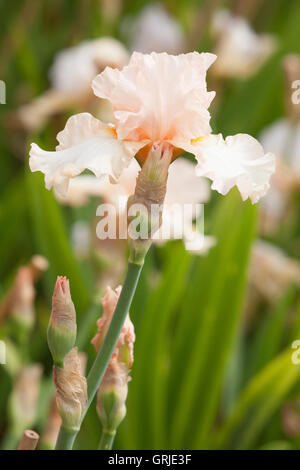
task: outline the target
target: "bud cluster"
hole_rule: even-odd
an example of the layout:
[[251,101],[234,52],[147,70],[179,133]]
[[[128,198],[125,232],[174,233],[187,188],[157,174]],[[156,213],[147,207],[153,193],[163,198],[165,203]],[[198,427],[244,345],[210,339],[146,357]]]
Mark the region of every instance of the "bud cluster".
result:
[[62,419],[62,427],[71,432],[75,432],[79,430],[87,400],[87,382],[82,370],[81,360],[77,348],[73,347],[75,343],[77,331],[76,318],[76,311],[71,297],[69,281],[64,277],[58,276],[54,290],[52,301],[52,310],[47,332],[48,344],[54,361],[53,374],[54,383],[56,388],[56,399],[58,411]]
[[[128,390],[129,375],[133,362],[133,346],[135,339],[134,328],[128,313],[118,341],[118,342],[101,383],[97,395],[97,411],[103,427],[104,432],[113,435],[126,414],[126,401]],[[102,300],[103,310],[103,316],[97,321],[98,331],[92,342],[97,352],[100,348],[109,327],[121,290],[120,286],[114,291],[109,287],[107,287],[105,295]]]

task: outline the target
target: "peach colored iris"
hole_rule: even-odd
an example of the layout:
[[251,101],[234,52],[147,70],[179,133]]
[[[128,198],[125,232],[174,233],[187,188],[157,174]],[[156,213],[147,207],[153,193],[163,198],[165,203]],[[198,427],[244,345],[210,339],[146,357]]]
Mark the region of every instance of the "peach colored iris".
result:
[[95,94],[100,98],[109,100],[113,108],[114,123],[108,126],[87,113],[76,115],[70,118],[64,130],[57,135],[59,144],[55,152],[46,152],[33,143],[30,153],[30,166],[32,171],[42,171],[45,175],[45,182],[48,189],[54,186],[61,195],[67,194],[69,181],[87,169],[91,171],[98,177],[109,176],[110,180],[116,181],[135,155],[143,163],[151,146],[162,147],[168,145],[175,156],[176,149],[182,149],[194,154],[198,162],[197,175],[210,178],[213,182],[213,188],[225,195],[235,184],[240,191],[243,199],[249,198],[255,203],[268,189],[270,176],[274,170],[274,156],[270,153],[265,155],[261,145],[245,133],[224,140],[222,136],[211,136],[209,106],[215,93],[206,91],[206,72],[216,58],[214,54],[193,52],[174,56],[165,53],[133,54],[128,65],[119,70],[108,67],[94,79],[92,86]]

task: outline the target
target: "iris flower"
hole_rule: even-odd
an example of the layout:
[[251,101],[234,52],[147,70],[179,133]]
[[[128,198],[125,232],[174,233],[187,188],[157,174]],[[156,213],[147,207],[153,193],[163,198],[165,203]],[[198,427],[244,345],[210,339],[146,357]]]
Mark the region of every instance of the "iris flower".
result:
[[214,54],[193,52],[174,56],[163,53],[153,53],[149,54],[133,53],[128,65],[121,70],[108,67],[93,80],[92,87],[97,97],[111,101],[115,123],[107,125],[86,112],[73,116],[67,121],[65,129],[56,136],[59,143],[54,152],[42,150],[37,144],[32,144],[30,152],[30,167],[32,171],[44,172],[46,189],[54,188],[62,196],[67,194],[70,179],[75,177],[87,169],[94,173],[97,177],[109,176],[111,181],[116,182],[124,170],[135,156],[142,167],[151,151],[160,152],[162,157],[168,153],[167,166],[184,151],[192,153],[197,160],[196,175],[212,179],[212,188],[225,195],[233,186],[237,186],[244,201],[249,197],[254,204],[267,192],[270,177],[275,167],[275,156],[270,153],[265,154],[259,142],[247,134],[239,134],[223,139],[222,135],[211,135],[209,106],[216,93],[207,90],[206,81],[206,72],[216,58]]

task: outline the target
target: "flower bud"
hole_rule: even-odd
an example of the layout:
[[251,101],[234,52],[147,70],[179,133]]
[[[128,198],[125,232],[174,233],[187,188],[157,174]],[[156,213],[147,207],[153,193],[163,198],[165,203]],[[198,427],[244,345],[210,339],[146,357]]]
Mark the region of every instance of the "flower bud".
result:
[[97,393],[97,412],[105,432],[114,434],[119,425],[126,415],[126,401],[128,390],[128,372],[125,367],[120,366],[116,360],[113,360],[108,367]]
[[[153,144],[148,154],[145,162],[137,178],[135,192],[128,200],[128,231],[130,250],[130,261],[137,264],[141,264],[151,244],[151,240],[154,234],[160,227],[162,223],[162,214],[163,204],[166,193],[168,173],[169,166],[173,156],[173,147],[169,144]],[[139,232],[136,231],[138,226]]]
[[120,295],[121,290],[121,286],[118,286],[115,291],[108,286],[106,289],[104,297],[101,300],[103,311],[102,315],[97,321],[97,326],[98,330],[97,333],[91,342],[94,346],[96,351],[98,352],[103,342],[105,336],[109,327],[111,321]]
[[75,347],[67,354],[64,360],[64,369],[54,365],[53,370],[53,378],[57,393],[56,394],[57,407],[62,420],[62,426],[66,429],[72,431],[79,431],[81,420],[86,406],[87,398],[87,385],[86,378],[80,374],[82,366],[78,353],[78,349]]
[[48,344],[55,364],[62,367],[65,355],[71,350],[75,343],[77,330],[76,321],[76,314],[74,305],[71,298],[69,282],[66,277],[58,276],[55,286],[52,301],[52,310],[47,333]]
[[[128,313],[117,344],[99,388],[97,396],[97,411],[103,427],[104,431],[111,434],[115,433],[117,428],[126,415],[126,399],[128,391],[128,381],[130,380],[129,373],[133,363],[133,346],[135,339],[134,328]],[[102,300],[103,310],[103,316],[97,321],[98,331],[92,342],[97,352],[100,349],[109,326],[121,291],[121,286],[114,291],[109,287],[107,287],[105,295]]]

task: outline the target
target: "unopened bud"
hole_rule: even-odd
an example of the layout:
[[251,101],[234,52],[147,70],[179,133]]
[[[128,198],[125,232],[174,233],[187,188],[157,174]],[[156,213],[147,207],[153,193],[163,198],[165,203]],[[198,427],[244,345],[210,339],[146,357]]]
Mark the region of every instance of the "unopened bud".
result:
[[105,291],[105,295],[101,300],[103,311],[102,315],[97,321],[97,326],[98,330],[97,333],[91,342],[94,346],[96,351],[98,352],[102,344],[108,329],[114,313],[120,294],[121,290],[121,286],[119,286],[114,290],[108,286]]
[[81,367],[82,367],[77,348],[73,348],[66,356],[64,360],[64,367],[53,366],[53,378],[57,393],[56,394],[57,407],[62,420],[62,426],[66,429],[72,431],[76,431],[80,429],[81,420],[86,406],[87,398],[87,385],[86,378],[81,373]]
[[[142,264],[145,256],[151,244],[152,235],[160,228],[162,221],[162,213],[163,205],[166,193],[168,173],[169,166],[173,156],[173,147],[169,144],[153,144],[148,154],[145,162],[138,176],[134,195],[129,198],[128,203],[128,232],[130,248],[130,261],[137,264]],[[137,226],[141,230],[137,234]]]
[[76,314],[74,305],[71,298],[69,282],[65,277],[58,276],[55,286],[52,301],[52,310],[47,333],[48,344],[55,364],[61,367],[65,357],[75,344],[77,331],[76,320]]
[[129,378],[126,369],[118,364],[115,359],[108,367],[97,393],[97,412],[103,427],[104,431],[112,434],[115,433],[118,427],[126,415],[126,401],[128,390],[128,382]]
[[[119,339],[99,388],[97,396],[97,411],[103,427],[106,433],[114,434],[117,428],[126,415],[126,399],[128,391],[128,382],[130,379],[129,375],[133,362],[133,346],[135,339],[134,328],[128,313],[119,338]],[[103,316],[97,321],[98,331],[92,342],[97,352],[100,348],[109,327],[122,287],[118,287],[115,292],[109,287],[107,287],[105,295],[102,301],[103,307]]]

